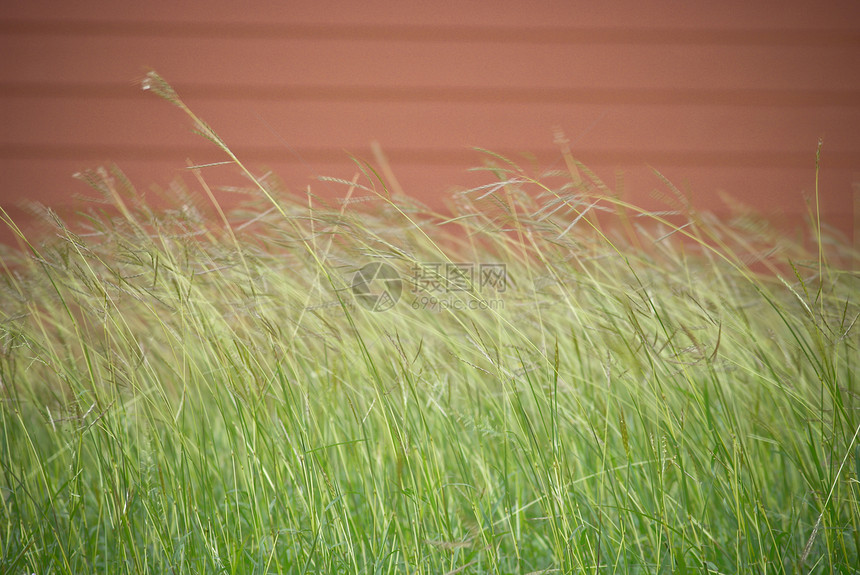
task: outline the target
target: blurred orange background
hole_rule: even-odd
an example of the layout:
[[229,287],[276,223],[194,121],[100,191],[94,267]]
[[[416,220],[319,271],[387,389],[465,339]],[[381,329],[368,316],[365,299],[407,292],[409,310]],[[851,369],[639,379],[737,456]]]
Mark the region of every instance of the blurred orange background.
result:
[[[19,220],[28,218],[21,201],[38,201],[66,212],[86,207],[87,187],[70,176],[80,170],[115,161],[142,193],[153,183],[163,187],[184,170],[187,157],[200,164],[224,159],[212,145],[190,132],[190,123],[179,110],[141,90],[139,81],[150,67],[171,82],[188,105],[220,134],[234,152],[258,173],[271,168],[298,194],[308,189],[322,196],[343,195],[345,188],[315,179],[319,175],[351,179],[356,171],[348,153],[373,161],[370,142],[379,141],[404,191],[438,208],[452,189],[489,183],[488,173],[466,171],[483,161],[475,146],[506,154],[538,174],[546,168],[563,166],[552,132],[559,126],[571,141],[572,153],[614,188],[621,180],[628,198],[654,206],[653,189],[666,190],[648,166],[657,169],[691,197],[695,206],[725,213],[720,191],[798,226],[814,191],[816,146],[823,140],[820,186],[823,220],[850,235],[854,232],[860,165],[860,2],[541,2],[483,1],[415,3],[389,0],[289,2],[216,1],[183,3],[165,0],[48,2],[38,0],[5,5],[0,20],[0,49],[4,55],[0,83],[0,204]],[[233,167],[216,167],[203,174],[214,185],[240,181]],[[228,191],[215,192],[228,206],[237,199]]]

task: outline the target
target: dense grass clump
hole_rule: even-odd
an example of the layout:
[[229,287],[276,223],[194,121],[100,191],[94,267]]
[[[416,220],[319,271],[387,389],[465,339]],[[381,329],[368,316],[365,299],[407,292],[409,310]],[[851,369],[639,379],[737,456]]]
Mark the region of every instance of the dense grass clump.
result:
[[[405,197],[389,195],[369,168],[364,179],[345,183],[342,203],[289,199],[273,179],[250,176],[255,197],[243,209],[213,220],[189,197],[176,209],[154,209],[143,203],[117,171],[85,174],[118,208],[73,226],[56,221],[55,238],[37,245],[19,234],[28,252],[5,250],[0,288],[0,571],[12,573],[306,573],[853,572],[860,550],[858,326],[858,276],[846,270],[855,254],[812,221],[810,237],[788,240],[746,214],[722,222],[684,206],[669,216],[644,212],[615,196],[569,157],[568,170],[539,181],[496,157],[491,185],[459,194],[447,220]],[[375,296],[397,293],[395,280],[363,284],[355,273],[368,263],[384,263],[397,273],[402,290],[396,306]],[[223,145],[196,117],[201,132]]]

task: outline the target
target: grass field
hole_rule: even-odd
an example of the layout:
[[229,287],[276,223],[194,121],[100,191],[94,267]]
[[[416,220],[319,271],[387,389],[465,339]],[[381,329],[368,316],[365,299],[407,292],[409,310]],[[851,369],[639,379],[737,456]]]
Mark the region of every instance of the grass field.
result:
[[[646,212],[626,203],[567,155],[566,170],[535,180],[505,159],[488,155],[487,187],[458,194],[449,221],[405,197],[390,194],[368,166],[355,182],[342,182],[344,202],[287,196],[272,177],[249,179],[249,201],[234,213],[224,214],[202,194],[170,190],[180,203],[159,210],[145,204],[116,169],[82,174],[112,202],[112,210],[73,225],[56,221],[53,239],[36,244],[19,235],[24,250],[4,249],[0,299],[0,573],[855,573],[860,562],[858,278],[849,244],[817,221],[813,204],[807,231],[782,235],[747,211],[722,221],[696,211],[677,195],[669,213]],[[196,127],[244,171],[237,157],[153,74],[148,87],[187,111]],[[205,167],[192,181],[205,191]]]

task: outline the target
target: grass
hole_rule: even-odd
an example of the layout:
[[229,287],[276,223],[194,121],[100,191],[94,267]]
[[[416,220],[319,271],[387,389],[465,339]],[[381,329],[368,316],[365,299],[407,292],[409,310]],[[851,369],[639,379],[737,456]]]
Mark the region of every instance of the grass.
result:
[[[247,204],[230,215],[177,188],[180,204],[158,210],[144,203],[117,169],[82,174],[115,206],[72,227],[56,219],[54,240],[36,244],[5,217],[27,251],[4,250],[0,320],[0,571],[7,573],[710,573],[854,573],[860,563],[860,484],[857,274],[847,270],[856,254],[812,216],[807,237],[785,238],[745,211],[725,222],[695,211],[681,199],[672,214],[649,213],[625,202],[565,153],[567,170],[536,179],[499,156],[490,156],[487,187],[460,193],[448,220],[406,197],[389,194],[371,167],[360,163],[364,177],[344,184],[341,204],[285,195],[274,178],[254,176],[154,72],[147,87],[187,111],[198,130],[222,148],[252,183]],[[374,261],[392,266],[403,280],[400,301],[388,311],[368,311],[354,292],[355,271]],[[452,263],[473,263],[475,275],[467,291],[440,291]],[[504,264],[506,284],[481,282],[480,264]],[[211,201],[203,170],[193,170]],[[376,282],[371,297],[394,284]]]

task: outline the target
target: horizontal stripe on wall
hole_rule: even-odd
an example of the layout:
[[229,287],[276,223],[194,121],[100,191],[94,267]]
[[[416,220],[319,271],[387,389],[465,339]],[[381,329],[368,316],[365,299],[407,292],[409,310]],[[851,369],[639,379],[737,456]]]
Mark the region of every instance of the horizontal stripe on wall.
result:
[[0,36],[0,50],[8,59],[0,71],[1,83],[131,84],[151,67],[178,86],[220,84],[230,87],[303,86],[365,86],[399,88],[439,87],[444,89],[476,87],[582,91],[612,89],[723,91],[744,90],[766,90],[846,92],[860,92],[860,75],[848,72],[860,58],[860,47],[759,46],[683,46],[587,45],[571,46],[474,44],[466,46],[451,43],[235,39],[230,41],[187,38],[139,38]]
[[[802,107],[856,107],[860,99],[860,91],[818,90],[782,90],[740,89],[727,90],[636,88],[539,88],[496,86],[470,86],[452,87],[428,85],[424,86],[296,86],[274,85],[261,86],[210,84],[184,84],[181,88],[182,97],[244,101],[251,100],[346,102],[423,102],[546,103],[598,105],[660,105]],[[107,83],[69,84],[38,82],[22,83],[0,82],[0,97],[45,97],[137,99],[139,86],[131,82],[112,84]]]
[[552,26],[534,27],[391,25],[298,24],[265,22],[145,21],[67,20],[22,20],[0,19],[0,35],[116,36],[148,36],[164,38],[265,39],[338,40],[449,43],[536,44],[614,44],[704,46],[717,45],[742,46],[860,46],[860,31],[844,29],[779,29],[757,28],[740,29],[710,28],[682,29],[667,27],[645,28],[593,27],[566,27]]
[[647,2],[577,2],[569,0],[545,0],[524,5],[522,0],[494,0],[491,5],[484,0],[459,0],[455,2],[394,2],[390,0],[364,0],[360,2],[345,2],[341,0],[320,0],[285,3],[281,0],[255,0],[252,4],[231,0],[208,0],[203,4],[170,0],[149,0],[145,2],[110,2],[103,0],[80,0],[60,4],[54,0],[30,0],[4,5],[4,17],[11,19],[59,19],[72,21],[103,20],[107,21],[218,22],[240,25],[244,23],[289,23],[339,25],[403,25],[451,26],[455,25],[512,27],[553,26],[601,27],[612,26],[624,28],[662,27],[676,29],[704,28],[729,29],[762,28],[815,28],[856,29],[857,0],[829,0],[826,5],[813,6],[806,0],[762,0],[755,2],[744,0],[724,0],[720,2],[695,2],[672,0],[654,0]]
[[[671,195],[666,184],[654,173],[656,169],[692,200],[697,207],[725,213],[727,209],[719,194],[724,193],[769,214],[804,214],[808,208],[806,201],[815,195],[815,175],[814,161],[799,167],[752,167],[748,168],[663,166],[653,168],[641,163],[620,168],[615,164],[588,163],[588,168],[595,172],[612,191],[623,192],[628,199],[654,209],[666,209],[666,203],[652,198],[652,191],[659,190],[658,196]],[[116,162],[142,194],[147,195],[151,186],[166,186],[177,177],[184,179],[191,189],[199,191],[199,186],[186,168],[188,157],[200,164],[223,161],[223,154],[180,155],[163,159],[119,159],[115,157],[53,158],[49,172],[43,158],[17,158],[4,160],[0,165],[0,173],[6,190],[15,193],[16,201],[0,202],[6,207],[33,200],[46,201],[53,205],[74,205],[79,197],[94,194],[86,185],[71,176],[77,172]],[[394,175],[407,193],[439,209],[448,201],[453,191],[477,187],[496,181],[496,176],[484,170],[474,170],[485,164],[486,156],[474,152],[463,157],[459,164],[432,165],[407,163],[389,158]],[[337,158],[328,162],[308,157],[285,156],[269,162],[243,161],[257,176],[272,171],[293,193],[303,196],[309,185],[314,193],[329,198],[344,197],[346,185],[318,180],[320,176],[350,180],[359,172],[361,182],[368,185],[368,180],[349,158]],[[829,218],[852,215],[852,198],[851,180],[860,184],[860,173],[853,169],[837,168],[824,164],[819,175],[820,207]],[[234,165],[216,165],[203,169],[203,174],[221,201],[234,202],[242,198],[242,194],[221,190],[221,186],[249,188],[249,182]],[[560,157],[549,157],[536,167],[519,157],[513,156],[527,174],[538,177],[548,169],[563,170],[564,164]],[[548,186],[560,186],[566,179],[557,176],[544,178]],[[360,156],[379,168],[372,154]]]
[[[0,159],[70,159],[84,161],[105,158],[116,160],[158,160],[175,159],[187,156],[196,158],[209,157],[217,153],[212,146],[149,146],[117,145],[103,146],[84,144],[73,147],[47,144],[38,145],[0,144]],[[649,165],[677,167],[791,168],[814,165],[815,152],[775,152],[771,151],[741,152],[714,150],[704,152],[649,150]],[[301,147],[286,149],[248,147],[234,150],[242,161],[257,163],[287,161],[291,163],[314,162],[334,163],[341,160],[348,164],[350,155],[372,160],[371,147],[363,146],[351,151],[328,148],[311,148]],[[392,162],[428,166],[461,165],[468,157],[478,157],[480,150],[466,149],[389,148],[382,150]],[[643,163],[644,152],[628,150],[584,151],[578,155],[581,162],[605,165],[631,165]],[[847,169],[857,165],[857,156],[853,154],[825,154],[823,162],[827,167]],[[510,149],[494,149],[489,151],[527,164],[523,151]],[[528,152],[536,158],[547,159],[560,155],[556,149],[541,149]]]
[[[189,105],[235,150],[269,149],[274,155],[292,147],[341,149],[363,148],[376,139],[386,148],[431,149],[465,149],[474,147],[536,153],[553,147],[553,130],[557,125],[566,133],[577,153],[613,151],[638,152],[641,161],[654,161],[654,153],[732,154],[813,154],[819,138],[823,138],[825,155],[860,160],[860,109],[824,109],[796,110],[766,107],[754,108],[679,106],[632,106],[524,104],[463,104],[343,102],[298,102],[287,105],[276,101],[253,102],[189,99]],[[0,143],[7,145],[94,146],[168,146],[191,147],[209,144],[191,132],[190,120],[166,101],[140,91],[136,101],[94,101],[83,98],[4,98],[0,107]]]

